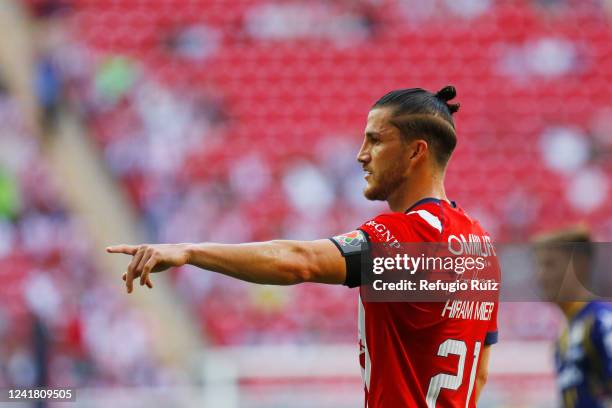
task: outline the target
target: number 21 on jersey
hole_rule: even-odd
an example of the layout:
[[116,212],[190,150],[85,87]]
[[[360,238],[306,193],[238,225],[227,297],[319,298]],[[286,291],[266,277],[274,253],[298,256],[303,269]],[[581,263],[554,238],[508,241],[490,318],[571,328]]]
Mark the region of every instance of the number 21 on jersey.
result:
[[[452,339],[448,339],[440,344],[437,355],[441,357],[448,357],[450,354],[459,356],[459,360],[457,374],[453,375],[442,373],[433,376],[430,381],[426,399],[428,408],[435,408],[437,399],[442,388],[453,390],[457,390],[461,386],[463,379],[463,375],[467,351],[467,344],[463,341]],[[466,402],[467,408],[473,391],[476,376],[478,360],[481,347],[481,342],[476,342],[474,349],[473,359],[469,381],[469,385]]]

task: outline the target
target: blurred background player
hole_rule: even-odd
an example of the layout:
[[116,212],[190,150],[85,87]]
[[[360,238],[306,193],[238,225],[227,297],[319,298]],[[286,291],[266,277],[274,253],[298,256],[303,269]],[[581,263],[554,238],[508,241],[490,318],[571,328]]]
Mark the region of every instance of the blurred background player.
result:
[[558,385],[562,395],[561,399],[564,407],[571,408],[591,408],[608,407],[612,401],[612,307],[610,303],[593,300],[597,297],[592,292],[595,263],[595,249],[589,229],[583,224],[557,230],[538,236],[535,240],[535,254],[539,269],[537,276],[544,299],[555,303],[566,317],[567,323],[556,343],[555,358]]
[[[133,255],[124,277],[128,293],[132,292],[134,279],[151,288],[150,273],[189,264],[253,283],[285,285],[310,282],[359,286],[362,274],[362,256],[374,250],[368,244],[432,242],[451,243],[451,237],[477,237],[477,242],[492,242],[478,223],[445,196],[444,179],[448,162],[458,142],[452,115],[460,105],[447,103],[457,95],[454,87],[448,86],[434,94],[419,88],[396,90],[385,95],[374,104],[368,115],[364,141],[357,157],[366,175],[367,185],[363,193],[367,199],[386,201],[392,212],[380,215],[365,223],[358,229],[326,240],[310,241],[274,241],[241,245],[205,244],[120,245],[107,248],[107,252]],[[486,380],[491,343],[497,343],[497,308],[486,318],[450,316],[444,302],[413,303],[368,301],[359,295],[359,343],[366,407],[374,408],[407,406],[448,407],[474,407]]]

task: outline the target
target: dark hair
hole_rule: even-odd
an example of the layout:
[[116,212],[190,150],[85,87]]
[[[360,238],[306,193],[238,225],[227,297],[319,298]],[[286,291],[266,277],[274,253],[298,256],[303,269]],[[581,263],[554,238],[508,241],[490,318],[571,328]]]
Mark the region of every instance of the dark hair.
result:
[[587,256],[589,258],[593,257],[595,249],[593,243],[592,234],[589,226],[583,223],[579,223],[574,225],[536,235],[532,240],[535,245],[536,249],[547,248],[560,249]]
[[392,116],[391,123],[399,129],[404,138],[411,140],[417,137],[426,141],[431,147],[437,161],[442,166],[446,165],[456,145],[457,141],[452,114],[458,111],[460,105],[447,103],[456,96],[456,89],[452,86],[446,86],[435,94],[420,88],[414,88],[395,90],[388,93],[382,97],[373,105],[372,109],[376,108],[387,107],[394,109]]

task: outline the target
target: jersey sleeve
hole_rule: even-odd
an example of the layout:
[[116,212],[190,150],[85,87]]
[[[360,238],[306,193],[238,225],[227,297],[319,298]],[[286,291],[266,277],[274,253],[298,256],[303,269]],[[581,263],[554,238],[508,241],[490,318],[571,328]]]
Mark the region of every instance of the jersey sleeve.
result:
[[[495,298],[495,303],[492,315],[489,324],[485,338],[484,345],[492,345],[497,343],[499,335],[498,332],[498,313],[499,303],[499,292],[497,292]],[[496,257],[493,265],[492,276],[496,281],[501,283],[501,272],[499,262]],[[487,235],[489,233],[484,233]]]
[[409,215],[397,213],[391,213],[387,214],[382,214],[367,222],[362,225],[358,228],[366,233],[372,243],[386,243],[388,244],[406,242],[420,242],[424,240],[416,234],[416,230],[419,226],[418,219]]
[[344,285],[352,288],[361,285],[361,277],[362,267],[370,262],[371,257],[372,243],[399,242],[398,237],[403,237],[407,234],[402,229],[402,220],[398,217],[404,217],[404,214],[382,214],[363,224],[357,229],[349,232],[331,237],[330,239],[340,251],[346,262],[347,277]]
[[496,302],[486,334],[484,342],[485,345],[490,345],[498,343],[498,330],[497,323],[498,307],[499,303]]

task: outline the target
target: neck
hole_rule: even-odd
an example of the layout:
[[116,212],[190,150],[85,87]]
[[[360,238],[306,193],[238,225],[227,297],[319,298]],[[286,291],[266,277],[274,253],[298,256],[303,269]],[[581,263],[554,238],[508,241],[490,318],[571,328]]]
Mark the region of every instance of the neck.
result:
[[448,201],[445,192],[443,182],[443,175],[438,175],[428,174],[428,175],[416,177],[407,180],[392,194],[388,197],[387,202],[392,212],[404,212],[415,203],[424,198],[430,197]]

